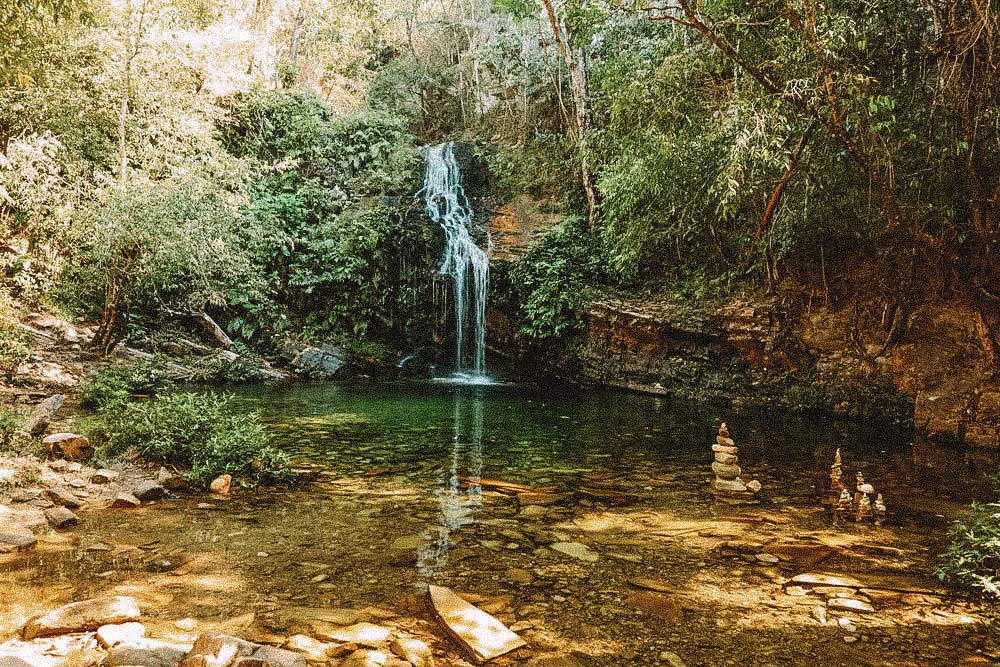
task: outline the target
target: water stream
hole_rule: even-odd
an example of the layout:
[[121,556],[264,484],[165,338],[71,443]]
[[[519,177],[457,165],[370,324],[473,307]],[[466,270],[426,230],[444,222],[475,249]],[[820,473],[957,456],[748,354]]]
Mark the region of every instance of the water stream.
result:
[[[479,247],[472,233],[474,228],[473,210],[464,192],[460,166],[454,154],[454,144],[449,142],[427,148],[423,194],[427,215],[435,222],[441,225],[445,233],[445,244],[439,268],[440,273],[449,277],[453,285],[456,347],[454,379],[470,384],[486,384],[489,380],[485,371],[485,326],[489,261],[488,253]],[[466,341],[471,332],[471,345]],[[466,361],[471,356],[471,365]]]

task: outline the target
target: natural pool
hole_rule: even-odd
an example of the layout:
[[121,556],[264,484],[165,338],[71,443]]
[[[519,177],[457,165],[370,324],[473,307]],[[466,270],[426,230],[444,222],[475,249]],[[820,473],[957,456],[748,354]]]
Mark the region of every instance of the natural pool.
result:
[[[259,410],[278,443],[315,472],[315,481],[293,490],[239,490],[228,500],[186,496],[133,511],[94,510],[74,533],[54,534],[36,553],[6,563],[4,594],[41,606],[111,591],[133,593],[148,602],[150,622],[176,633],[173,622],[190,616],[206,627],[275,641],[323,622],[317,609],[353,610],[359,617],[390,622],[426,637],[438,634],[420,595],[429,582],[478,596],[483,606],[523,634],[538,652],[573,653],[579,664],[660,664],[662,651],[677,652],[691,665],[802,664],[955,665],[954,653],[971,654],[993,640],[978,610],[945,598],[930,575],[935,555],[943,549],[945,528],[967,492],[916,462],[906,433],[873,426],[689,405],[647,396],[502,384],[481,387],[409,383],[356,385],[295,385],[246,390],[237,396],[240,407]],[[866,593],[882,613],[855,618],[850,636],[834,621],[822,626],[810,615],[818,600],[784,585],[795,574],[819,570],[869,577],[883,586]],[[833,453],[840,446],[848,478],[859,468],[886,496],[891,518],[884,529],[834,528],[824,507]],[[728,421],[744,470],[764,484],[767,500],[759,508],[718,505],[709,492],[711,445],[720,421]],[[454,647],[442,638],[438,644],[444,664],[461,664]],[[552,548],[565,542],[585,546],[582,558]],[[778,563],[755,559],[756,552],[779,553]]]

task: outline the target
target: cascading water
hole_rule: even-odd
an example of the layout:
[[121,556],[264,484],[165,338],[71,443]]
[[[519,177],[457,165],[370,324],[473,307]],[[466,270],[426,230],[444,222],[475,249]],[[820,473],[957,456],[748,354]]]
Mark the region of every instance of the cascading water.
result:
[[[427,215],[441,225],[445,233],[445,245],[439,269],[440,273],[452,278],[456,327],[456,379],[472,383],[485,383],[489,381],[485,374],[485,321],[489,258],[488,253],[479,247],[472,235],[473,225],[473,211],[463,189],[460,167],[454,155],[454,143],[448,143],[427,147],[423,194]],[[472,341],[471,368],[466,363],[467,333],[471,327]]]

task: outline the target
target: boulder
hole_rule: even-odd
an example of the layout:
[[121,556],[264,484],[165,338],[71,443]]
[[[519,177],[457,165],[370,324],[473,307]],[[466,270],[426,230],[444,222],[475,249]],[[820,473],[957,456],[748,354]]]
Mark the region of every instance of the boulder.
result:
[[0,533],[0,553],[7,553],[25,551],[32,549],[37,545],[37,539],[32,536],[28,535],[5,533]]
[[49,524],[56,528],[65,528],[79,524],[79,518],[70,510],[64,507],[55,507],[50,509],[46,509],[44,513]]
[[32,413],[22,426],[22,431],[30,435],[35,436],[42,434],[47,428],[56,412],[60,409],[66,399],[63,395],[57,394],[46,399],[36,406]]
[[89,599],[65,605],[46,614],[30,618],[22,629],[22,637],[26,640],[75,632],[93,631],[104,625],[139,621],[140,613],[137,599],[126,596],[108,596]]
[[111,507],[125,509],[139,507],[141,504],[140,500],[130,493],[126,492],[119,492],[116,496],[111,505]]
[[116,471],[108,469],[100,469],[93,474],[90,481],[94,484],[106,484],[118,479],[119,473]]
[[92,456],[94,450],[86,436],[65,432],[46,436],[42,441],[50,455],[65,458],[69,460],[78,461],[86,460]]
[[228,474],[223,474],[213,480],[210,485],[210,491],[217,494],[224,495],[228,495],[231,488],[232,476]]
[[345,375],[347,354],[344,350],[333,346],[311,347],[303,348],[293,359],[290,365],[296,372],[315,380],[329,380]]
[[186,483],[183,477],[180,476],[171,472],[164,467],[161,467],[157,473],[156,482],[160,485],[169,490],[178,490],[186,487]]
[[105,667],[176,667],[186,654],[188,650],[187,646],[180,645],[149,639],[141,639],[132,644],[122,644],[110,651],[104,663]]
[[68,490],[59,487],[55,487],[44,490],[44,495],[56,505],[72,509],[76,509],[80,507],[80,502],[77,496]]
[[166,495],[165,489],[156,482],[152,480],[143,480],[136,485],[132,490],[132,494],[140,501],[149,501],[161,499]]

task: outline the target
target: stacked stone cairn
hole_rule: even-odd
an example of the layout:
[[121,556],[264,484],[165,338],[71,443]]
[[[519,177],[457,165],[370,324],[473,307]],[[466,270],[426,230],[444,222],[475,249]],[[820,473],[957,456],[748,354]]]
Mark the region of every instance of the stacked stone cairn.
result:
[[856,475],[856,488],[853,495],[843,482],[841,454],[839,447],[835,454],[830,476],[831,481],[830,496],[835,522],[840,520],[851,519],[858,523],[872,523],[876,526],[881,526],[884,522],[887,510],[882,493],[876,494],[874,486],[870,483],[866,482],[862,472],[858,471]]
[[738,450],[734,441],[730,436],[727,426],[724,422],[720,427],[716,441],[712,446],[714,457],[712,467],[715,477],[711,485],[711,490],[719,499],[729,503],[742,504],[750,504],[758,502],[758,496],[762,487],[761,483],[756,480],[745,482],[742,478],[742,471],[739,465]]

